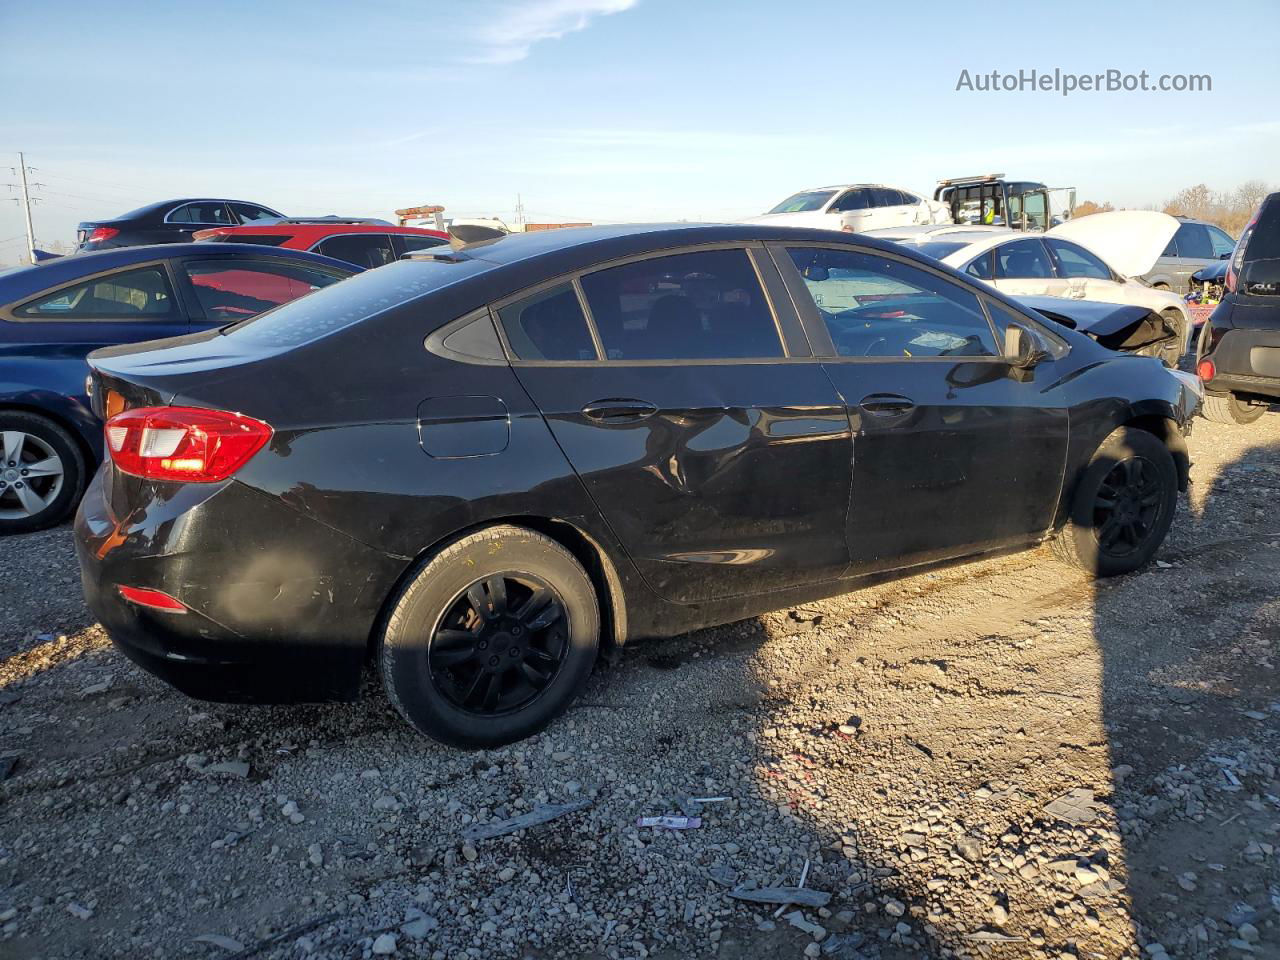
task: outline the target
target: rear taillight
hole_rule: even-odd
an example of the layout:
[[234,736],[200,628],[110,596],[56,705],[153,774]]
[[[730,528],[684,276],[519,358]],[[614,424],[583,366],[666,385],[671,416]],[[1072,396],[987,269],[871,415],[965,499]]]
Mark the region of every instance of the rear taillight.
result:
[[86,240],[87,243],[98,243],[109,239],[117,235],[120,231],[115,228],[99,226],[95,228]]
[[144,407],[127,410],[109,419],[105,426],[106,445],[113,463],[121,472],[149,479],[193,483],[209,483],[224,480],[234,474],[270,440],[273,430],[267,423],[235,413],[198,408],[176,407]]
[[161,591],[152,589],[118,585],[117,589],[122,598],[137,605],[163,612],[179,614],[185,614],[188,610],[181,602]]
[[1202,382],[1208,382],[1214,379],[1216,375],[1216,367],[1212,360],[1206,359],[1200,361],[1197,367],[1197,375]]

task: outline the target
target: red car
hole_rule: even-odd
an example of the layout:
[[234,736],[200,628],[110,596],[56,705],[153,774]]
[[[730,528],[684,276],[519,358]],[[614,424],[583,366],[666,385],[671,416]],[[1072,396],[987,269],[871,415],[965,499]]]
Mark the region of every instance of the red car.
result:
[[368,268],[374,268],[399,259],[403,254],[450,242],[448,233],[424,228],[396,226],[384,220],[321,217],[265,219],[241,226],[216,227],[196,232],[193,236],[195,241],[251,243],[313,252]]

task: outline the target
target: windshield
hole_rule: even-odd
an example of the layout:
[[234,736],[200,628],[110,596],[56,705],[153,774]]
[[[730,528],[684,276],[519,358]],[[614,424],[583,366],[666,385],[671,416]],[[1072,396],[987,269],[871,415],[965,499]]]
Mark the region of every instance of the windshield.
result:
[[[473,275],[494,268],[492,263],[471,259],[452,261],[418,259],[394,263],[365,272],[223,329],[224,335],[247,340],[264,346],[289,347],[300,345],[345,328]],[[424,325],[424,334],[432,329]]]
[[815,190],[798,193],[790,197],[770,210],[770,214],[807,212],[821,209],[835,194],[835,190]]

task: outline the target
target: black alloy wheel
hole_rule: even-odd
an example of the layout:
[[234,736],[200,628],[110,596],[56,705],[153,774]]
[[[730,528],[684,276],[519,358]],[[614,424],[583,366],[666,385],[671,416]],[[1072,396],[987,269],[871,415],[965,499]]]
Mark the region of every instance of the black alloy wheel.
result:
[[523,709],[534,702],[557,676],[568,651],[569,622],[562,597],[542,578],[526,573],[503,572],[472,583],[449,604],[429,643],[428,664],[432,683],[447,700],[463,711],[489,717]]
[[1122,559],[1142,550],[1156,528],[1165,502],[1164,481],[1151,462],[1141,457],[1134,457],[1115,464],[1102,480],[1095,495],[1094,506],[1094,529],[1099,551],[1109,556]]

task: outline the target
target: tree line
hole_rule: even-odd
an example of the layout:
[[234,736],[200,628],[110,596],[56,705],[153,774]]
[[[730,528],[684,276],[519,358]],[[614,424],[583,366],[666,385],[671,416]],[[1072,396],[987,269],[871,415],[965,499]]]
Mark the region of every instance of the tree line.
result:
[[[1215,224],[1234,236],[1240,234],[1261,202],[1272,190],[1263,180],[1248,180],[1233,191],[1215,191],[1203,183],[1185,188],[1166,201],[1160,209],[1167,214],[1186,216]],[[1072,219],[1116,209],[1110,202],[1098,203],[1090,199],[1075,205]]]

